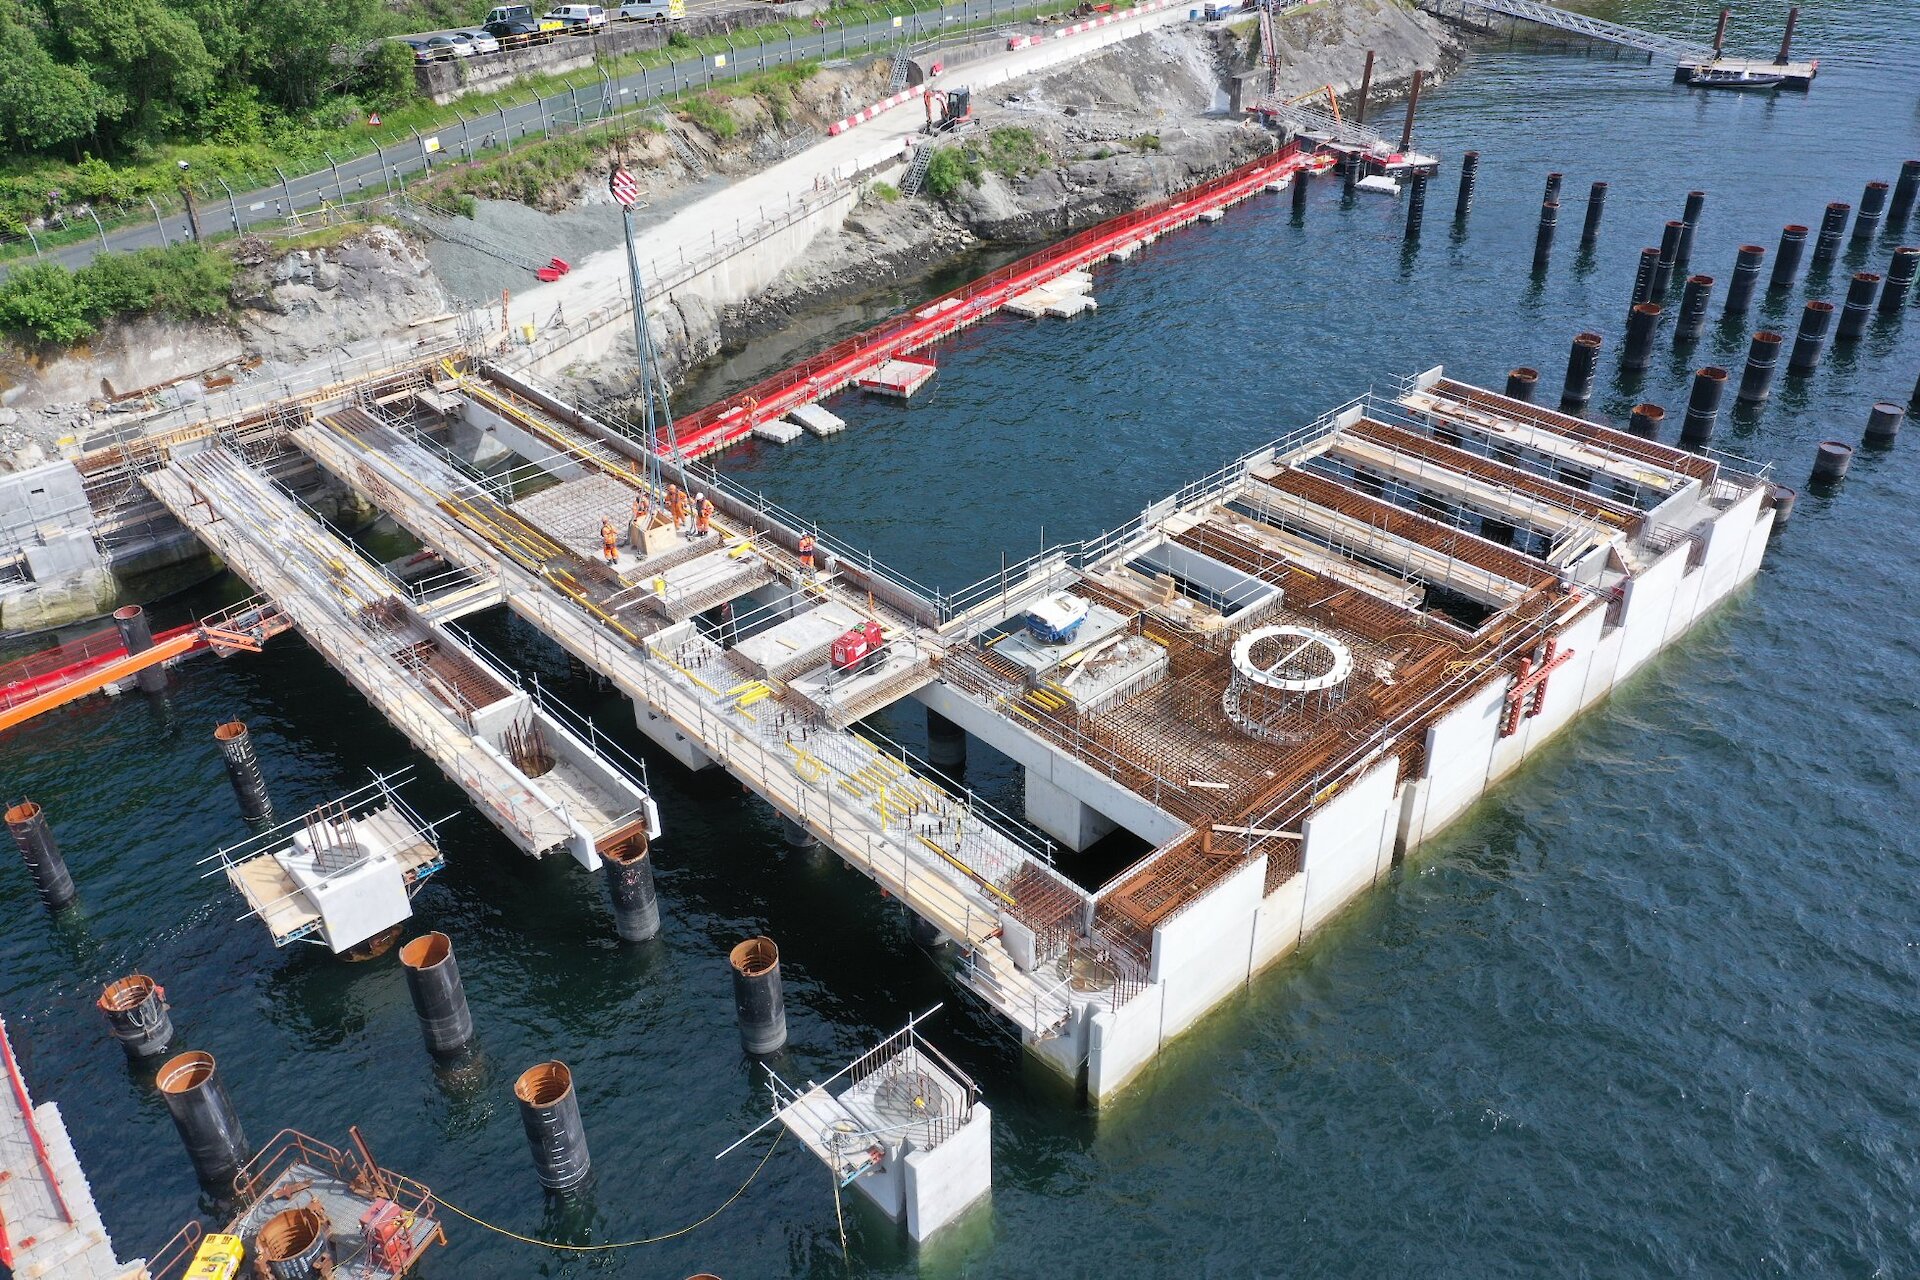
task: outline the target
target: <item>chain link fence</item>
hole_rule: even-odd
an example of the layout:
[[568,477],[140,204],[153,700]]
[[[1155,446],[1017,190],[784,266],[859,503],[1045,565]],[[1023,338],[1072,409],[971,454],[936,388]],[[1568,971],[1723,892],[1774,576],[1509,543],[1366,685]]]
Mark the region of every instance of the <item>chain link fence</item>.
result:
[[51,260],[77,268],[103,249],[128,250],[179,243],[196,238],[326,225],[372,212],[386,199],[404,195],[409,182],[491,153],[511,154],[516,146],[561,135],[623,132],[670,99],[804,60],[833,61],[890,49],[911,55],[951,45],[958,34],[1060,11],[1063,4],[1019,0],[896,0],[877,17],[855,23],[822,18],[811,32],[796,32],[789,23],[690,39],[687,54],[664,66],[646,67],[616,77],[603,65],[568,79],[565,89],[515,102],[510,96],[489,112],[469,114],[454,103],[452,119],[430,132],[372,141],[356,153],[329,154],[326,166],[295,176],[276,168],[270,180],[202,176],[172,195],[145,196],[120,204],[75,205],[42,230],[0,236],[0,272],[23,261]]

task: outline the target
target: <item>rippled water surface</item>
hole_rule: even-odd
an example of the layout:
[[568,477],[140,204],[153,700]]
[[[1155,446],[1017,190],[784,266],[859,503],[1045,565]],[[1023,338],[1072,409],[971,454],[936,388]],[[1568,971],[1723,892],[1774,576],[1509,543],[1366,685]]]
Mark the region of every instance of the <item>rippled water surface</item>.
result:
[[[658,848],[666,932],[653,946],[616,946],[599,884],[569,865],[535,865],[512,850],[308,649],[283,639],[262,655],[186,667],[165,700],[98,701],[0,740],[0,779],[52,813],[85,901],[81,913],[50,924],[14,861],[0,867],[0,997],[40,1094],[58,1099],[122,1251],[151,1248],[195,1208],[193,1179],[161,1104],[106,1040],[90,1004],[100,981],[137,967],[163,978],[186,1042],[216,1052],[255,1142],[288,1125],[333,1138],[358,1122],[382,1157],[477,1214],[522,1231],[601,1241],[665,1232],[701,1217],[732,1193],[764,1148],[711,1158],[764,1114],[764,1090],[737,1050],[723,952],[745,932],[781,939],[793,1038],[781,1074],[819,1079],[915,1009],[946,1000],[932,1037],[980,1080],[996,1115],[992,1208],[917,1254],[850,1197],[844,1263],[827,1174],[784,1145],[743,1199],[704,1231],[644,1250],[559,1259],[455,1221],[431,1277],[887,1275],[1915,1274],[1919,1270],[1920,992],[1916,992],[1915,552],[1915,440],[1860,460],[1838,494],[1805,497],[1754,588],[1688,636],[1330,927],[1185,1038],[1117,1105],[1093,1115],[959,998],[864,880],[784,849],[773,821],[732,783],[651,761],[669,833]],[[1489,46],[1425,104],[1420,139],[1447,157],[1417,254],[1402,250],[1399,206],[1319,185],[1303,223],[1270,197],[1096,274],[1100,312],[1070,323],[992,322],[943,349],[935,397],[909,410],[848,400],[838,439],[734,456],[728,468],[924,582],[955,587],[1039,546],[1125,521],[1151,499],[1380,381],[1434,364],[1496,386],[1511,365],[1534,364],[1554,391],[1574,331],[1605,333],[1603,414],[1651,398],[1677,420],[1691,366],[1739,361],[1746,335],[1721,331],[1627,385],[1613,374],[1636,255],[1695,186],[1710,193],[1693,263],[1725,281],[1740,242],[1765,243],[1920,153],[1915,24],[1904,0],[1808,4],[1799,43],[1823,68],[1810,95],[1703,97],[1634,60]],[[453,1078],[431,1069],[394,963],[341,964],[314,949],[277,952],[196,861],[243,834],[209,734],[232,714],[249,720],[283,812],[357,785],[370,769],[422,764],[415,802],[448,824],[449,870],[420,897],[418,923],[453,935],[481,1034],[481,1062]],[[1818,438],[1856,438],[1872,399],[1905,398],[1920,371],[1920,311],[1909,311],[1715,439],[1799,484]],[[519,1068],[551,1055],[574,1065],[599,1174],[591,1206],[568,1213],[542,1205],[507,1088]],[[624,715],[526,631],[494,619],[479,630],[611,726]],[[1568,174],[1560,244],[1544,281],[1527,273],[1541,184],[1549,168]],[[1456,157],[1470,146],[1483,153],[1479,201],[1465,235],[1450,226]],[[1706,6],[1649,0],[1614,15],[1706,36]],[[1591,180],[1613,184],[1598,253],[1577,255],[1579,214]],[[1012,806],[1016,779],[978,751],[969,781]],[[1781,13],[1737,16],[1734,45],[1771,48]],[[1853,259],[1812,289],[1837,301]],[[189,617],[225,587],[159,609]],[[1884,239],[1859,260],[1878,269],[1897,241]],[[1805,290],[1768,311],[1790,325]]]

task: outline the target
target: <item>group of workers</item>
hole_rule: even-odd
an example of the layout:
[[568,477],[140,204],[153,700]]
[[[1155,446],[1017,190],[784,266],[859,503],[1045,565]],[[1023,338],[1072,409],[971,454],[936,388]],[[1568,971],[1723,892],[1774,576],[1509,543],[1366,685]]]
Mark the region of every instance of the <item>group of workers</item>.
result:
[[[676,532],[703,538],[711,534],[715,504],[703,493],[691,495],[674,483],[669,483],[663,502],[664,509],[671,516]],[[653,507],[650,497],[644,491],[634,497],[627,544],[635,550],[641,550],[644,532],[650,525]],[[618,530],[609,516],[603,519],[601,528],[602,552],[605,561],[610,567],[617,564],[619,552]]]

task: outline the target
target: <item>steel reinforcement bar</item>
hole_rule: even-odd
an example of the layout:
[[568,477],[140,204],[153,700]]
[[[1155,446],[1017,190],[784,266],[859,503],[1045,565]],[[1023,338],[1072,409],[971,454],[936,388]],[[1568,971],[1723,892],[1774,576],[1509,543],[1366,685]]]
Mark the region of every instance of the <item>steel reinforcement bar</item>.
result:
[[737,394],[683,417],[676,426],[680,456],[695,460],[745,439],[756,423],[769,420],[839,390],[893,358],[923,348],[993,314],[1014,297],[1064,273],[1103,260],[1125,244],[1161,234],[1196,220],[1200,213],[1245,199],[1281,176],[1289,175],[1310,162],[1294,143],[1148,207],[1109,220],[989,274],[770,377]]

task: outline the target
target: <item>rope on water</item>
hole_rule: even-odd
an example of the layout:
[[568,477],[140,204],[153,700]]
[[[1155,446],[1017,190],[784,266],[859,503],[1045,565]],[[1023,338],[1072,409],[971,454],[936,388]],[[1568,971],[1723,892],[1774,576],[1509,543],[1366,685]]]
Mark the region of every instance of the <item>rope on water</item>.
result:
[[582,1253],[609,1251],[662,1243],[684,1236],[710,1223],[740,1198],[764,1168],[784,1135],[784,1130],[778,1130],[768,1150],[745,1180],[718,1208],[692,1224],[662,1235],[625,1241],[586,1245],[563,1244],[527,1236],[486,1221],[448,1202],[442,1197],[434,1197],[440,1206],[480,1227],[523,1243],[558,1251]]

